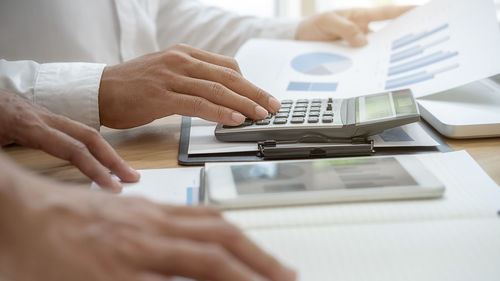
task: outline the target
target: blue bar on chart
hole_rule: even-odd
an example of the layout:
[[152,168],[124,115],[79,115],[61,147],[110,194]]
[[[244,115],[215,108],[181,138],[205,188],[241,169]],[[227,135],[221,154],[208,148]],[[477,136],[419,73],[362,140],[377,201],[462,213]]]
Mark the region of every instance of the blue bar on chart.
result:
[[188,187],[186,190],[186,205],[193,205],[194,201],[193,194],[193,189],[192,187]]
[[410,75],[396,79],[388,80],[386,84],[385,90],[389,90],[393,89],[407,86],[421,82],[429,80],[434,78],[435,76],[434,74],[423,71],[415,74]]
[[440,26],[430,30],[416,34],[408,34],[400,38],[393,41],[392,46],[392,50],[395,50],[403,47],[416,42],[427,37],[443,30],[449,27],[449,25],[448,24],[444,24]]
[[338,87],[338,83],[334,82],[292,82],[294,81],[290,82],[287,88],[287,91],[302,91],[321,92],[332,92],[336,91]]
[[387,80],[385,90],[391,90],[397,88],[404,88],[414,84],[426,81],[435,78],[438,74],[450,71],[459,68],[460,64],[458,63],[454,63],[433,71],[431,72],[426,71],[422,71],[394,79]]
[[408,72],[440,62],[458,55],[458,52],[447,52],[439,51],[432,54],[413,60],[409,62],[397,65],[389,68],[388,76],[391,76],[406,72]]
[[445,42],[449,40],[451,38],[448,36],[446,36],[425,45],[416,45],[400,51],[396,52],[392,54],[390,59],[390,63],[394,63],[403,60],[414,57],[415,56],[423,54],[426,49],[430,48]]

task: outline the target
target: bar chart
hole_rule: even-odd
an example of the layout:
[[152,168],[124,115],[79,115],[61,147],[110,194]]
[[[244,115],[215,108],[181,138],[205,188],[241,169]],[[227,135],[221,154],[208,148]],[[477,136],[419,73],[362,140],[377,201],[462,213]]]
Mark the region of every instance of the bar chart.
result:
[[440,74],[451,71],[460,67],[457,59],[459,51],[446,49],[451,38],[447,32],[450,27],[449,24],[443,24],[417,33],[409,33],[397,39],[392,42],[389,68],[387,73],[386,90],[398,88],[409,87],[412,85],[433,79]]

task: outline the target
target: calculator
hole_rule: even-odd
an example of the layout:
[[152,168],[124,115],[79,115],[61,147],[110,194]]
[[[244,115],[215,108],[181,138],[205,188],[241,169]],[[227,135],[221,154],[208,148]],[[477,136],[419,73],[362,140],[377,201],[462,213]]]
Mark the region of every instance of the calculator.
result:
[[215,131],[216,138],[221,141],[231,142],[252,141],[284,141],[307,142],[334,142],[338,140],[346,140],[366,137],[378,134],[388,129],[419,121],[420,115],[416,101],[410,89],[397,90],[368,95],[342,99],[333,97],[325,98],[286,100],[281,100],[282,108],[275,114],[271,114],[262,120],[256,120],[246,119],[243,124],[237,126],[217,125]]

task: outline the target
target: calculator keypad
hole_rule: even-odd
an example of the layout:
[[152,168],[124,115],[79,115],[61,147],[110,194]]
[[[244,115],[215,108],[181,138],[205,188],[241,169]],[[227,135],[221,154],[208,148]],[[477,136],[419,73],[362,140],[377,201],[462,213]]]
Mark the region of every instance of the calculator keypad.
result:
[[[280,127],[292,125],[331,125],[335,122],[335,118],[338,113],[337,113],[340,109],[340,99],[338,103],[332,98],[326,99],[300,99],[295,101],[291,100],[285,100],[281,101],[282,106],[276,114],[269,115],[264,119],[255,121],[247,118],[243,124],[237,127],[241,128],[242,127],[254,126],[261,127],[268,126],[275,127]],[[222,126],[225,128],[235,128],[231,126]]]

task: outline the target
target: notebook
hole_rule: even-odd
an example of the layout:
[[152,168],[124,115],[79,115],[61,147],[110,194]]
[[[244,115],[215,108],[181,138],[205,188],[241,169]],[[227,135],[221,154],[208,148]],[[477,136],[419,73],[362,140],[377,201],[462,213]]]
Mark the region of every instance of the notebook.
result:
[[500,280],[500,217],[497,213],[500,209],[500,189],[465,151],[458,152],[416,155],[447,186],[444,198],[428,200],[410,200],[337,204],[226,211],[225,217],[242,228],[258,243],[285,262],[298,270],[301,280],[396,280],[400,281],[421,280]]

